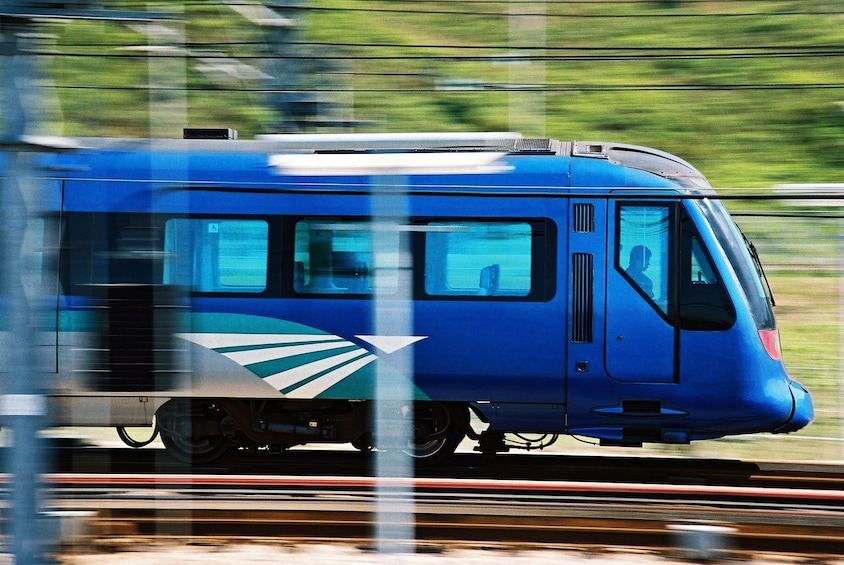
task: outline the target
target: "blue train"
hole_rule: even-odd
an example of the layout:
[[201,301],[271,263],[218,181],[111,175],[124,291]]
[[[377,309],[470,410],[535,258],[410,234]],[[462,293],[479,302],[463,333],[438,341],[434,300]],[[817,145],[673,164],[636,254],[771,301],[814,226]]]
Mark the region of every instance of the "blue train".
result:
[[758,258],[701,173],[680,158],[648,148],[619,144],[528,139],[513,134],[283,135],[253,140],[215,139],[218,130],[196,130],[176,140],[75,139],[78,150],[46,157],[43,182],[61,225],[53,235],[56,311],[50,342],[54,385],[50,397],[57,426],[155,426],[168,450],[178,459],[208,463],[231,449],[279,449],[315,442],[350,443],[362,450],[379,446],[372,419],[379,378],[405,383],[408,407],[395,416],[412,415],[412,437],[405,450],[419,461],[433,463],[449,456],[467,435],[487,454],[506,450],[527,434],[587,436],[607,445],[639,446],[644,442],[683,443],[734,434],[796,431],[814,419],[810,393],[786,374],[771,300]]

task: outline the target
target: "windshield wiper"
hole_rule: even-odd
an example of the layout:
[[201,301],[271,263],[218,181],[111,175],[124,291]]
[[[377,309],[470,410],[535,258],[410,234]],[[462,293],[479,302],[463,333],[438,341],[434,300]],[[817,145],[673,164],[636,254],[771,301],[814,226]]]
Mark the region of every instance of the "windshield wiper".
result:
[[764,282],[767,291],[766,293],[772,307],[776,305],[772,290],[757,251],[755,246],[739,228],[739,230],[750,252],[758,273]]

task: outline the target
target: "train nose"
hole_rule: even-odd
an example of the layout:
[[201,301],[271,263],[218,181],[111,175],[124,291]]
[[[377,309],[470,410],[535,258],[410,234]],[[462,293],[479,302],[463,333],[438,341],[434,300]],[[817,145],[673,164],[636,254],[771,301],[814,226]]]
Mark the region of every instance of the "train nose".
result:
[[776,433],[786,433],[796,431],[808,425],[814,419],[814,410],[812,398],[808,391],[799,383],[791,380],[790,389],[793,400],[793,411],[791,416],[787,422],[773,432]]

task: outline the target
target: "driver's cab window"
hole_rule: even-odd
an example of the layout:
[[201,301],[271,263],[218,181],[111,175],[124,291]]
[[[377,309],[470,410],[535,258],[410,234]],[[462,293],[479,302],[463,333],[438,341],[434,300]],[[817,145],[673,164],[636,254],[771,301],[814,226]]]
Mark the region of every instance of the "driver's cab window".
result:
[[618,224],[615,260],[616,268],[635,289],[641,295],[660,310],[664,315],[668,314],[670,244],[671,226],[674,207],[667,205],[632,205],[620,204],[617,219]]
[[680,206],[674,204],[646,203],[618,203],[616,216],[617,238],[615,244],[615,268],[636,291],[672,325],[679,323],[681,329],[714,331],[728,329],[735,322],[736,316],[728,291],[720,277],[702,237],[688,213]]
[[714,284],[719,282],[713,266],[706,254],[702,246],[699,236],[694,235],[689,237],[691,244],[690,266],[689,279],[692,284]]

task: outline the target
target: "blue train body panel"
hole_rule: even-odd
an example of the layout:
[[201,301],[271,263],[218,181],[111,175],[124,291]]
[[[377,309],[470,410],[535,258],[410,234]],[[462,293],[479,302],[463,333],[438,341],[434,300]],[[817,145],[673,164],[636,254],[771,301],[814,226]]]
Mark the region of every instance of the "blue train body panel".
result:
[[[799,429],[812,419],[811,396],[787,375],[776,347],[776,326],[754,256],[701,174],[684,161],[658,151],[622,145],[549,142],[540,149],[467,148],[314,150],[260,142],[176,143],[111,142],[84,151],[50,157],[54,191],[61,187],[62,254],[59,266],[58,368],[60,396],[91,398],[98,389],[90,384],[88,347],[97,333],[99,291],[124,285],[181,288],[172,337],[193,361],[190,379],[174,378],[167,387],[109,389],[104,397],[150,396],[160,405],[170,399],[211,398],[217,411],[227,398],[279,403],[278,422],[245,432],[232,403],[216,432],[230,440],[262,442],[270,433],[301,440],[363,440],[366,424],[344,434],[325,423],[343,401],[351,414],[376,397],[375,379],[388,375],[408,383],[415,401],[446,406],[452,419],[466,406],[488,423],[487,436],[509,432],[569,433],[596,437],[607,443],[684,442],[732,434]],[[375,305],[394,302],[405,321],[404,334],[380,334]],[[172,423],[171,440],[178,443],[177,414],[168,412],[158,418]],[[293,401],[304,423],[288,422]]]

